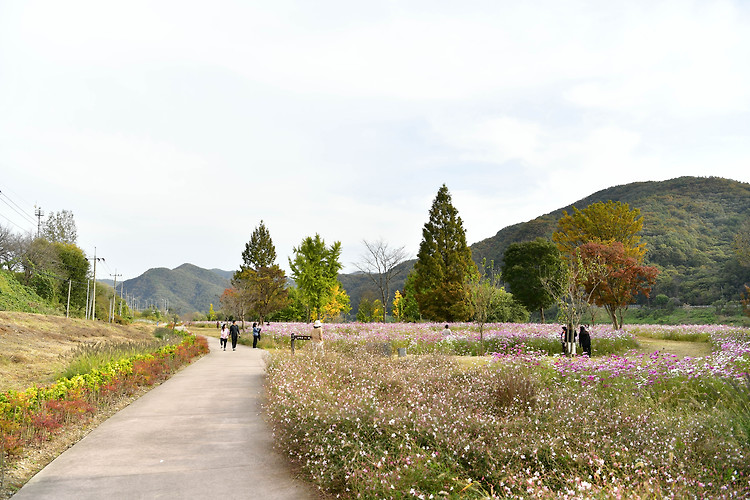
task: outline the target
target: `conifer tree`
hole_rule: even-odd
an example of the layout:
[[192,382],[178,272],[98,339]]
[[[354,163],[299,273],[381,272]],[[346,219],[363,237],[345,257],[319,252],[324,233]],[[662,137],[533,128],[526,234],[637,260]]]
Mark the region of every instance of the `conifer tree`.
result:
[[272,266],[276,259],[276,251],[268,230],[261,219],[260,225],[253,231],[250,241],[245,245],[245,249],[242,253],[243,263],[240,270],[251,269],[255,270]]
[[437,321],[463,321],[471,318],[472,312],[468,284],[478,273],[477,267],[471,257],[471,251],[467,244],[462,221],[452,203],[448,188],[444,185],[440,188],[429,212],[429,220],[423,227],[423,237],[414,268],[416,297],[422,317]]

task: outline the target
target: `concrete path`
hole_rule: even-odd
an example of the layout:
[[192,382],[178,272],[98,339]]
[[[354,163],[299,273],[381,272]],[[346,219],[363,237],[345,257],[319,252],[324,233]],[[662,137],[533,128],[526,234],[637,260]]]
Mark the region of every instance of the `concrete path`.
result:
[[264,421],[260,404],[264,379],[263,350],[238,345],[237,351],[218,349],[218,339],[209,338],[211,353],[181,371],[106,421],[43,469],[13,496],[14,500],[37,499],[221,499],[319,499],[316,488],[295,478],[283,456],[273,451],[271,431]]

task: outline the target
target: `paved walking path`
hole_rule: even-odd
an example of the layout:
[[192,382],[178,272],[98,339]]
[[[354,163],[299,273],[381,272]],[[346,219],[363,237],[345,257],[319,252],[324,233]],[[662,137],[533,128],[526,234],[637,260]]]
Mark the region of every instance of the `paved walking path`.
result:
[[260,404],[264,375],[263,350],[238,345],[237,351],[218,349],[218,339],[209,338],[211,353],[184,369],[106,421],[38,473],[14,496],[14,500],[37,499],[203,499],[318,499],[317,489],[294,478],[285,459],[272,450],[271,430],[264,421]]

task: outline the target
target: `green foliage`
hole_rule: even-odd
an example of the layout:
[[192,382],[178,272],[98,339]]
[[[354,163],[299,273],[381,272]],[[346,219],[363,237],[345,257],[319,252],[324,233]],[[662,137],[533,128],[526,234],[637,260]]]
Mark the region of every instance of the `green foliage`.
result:
[[471,251],[467,244],[462,221],[452,203],[450,193],[444,184],[439,190],[429,212],[429,218],[422,231],[423,236],[414,267],[415,278],[414,285],[420,312],[427,319],[452,322],[466,320],[471,317],[472,311],[469,295],[468,284],[477,274],[477,268],[471,257]]
[[[731,244],[750,212],[750,184],[714,177],[682,177],[666,181],[633,183],[609,188],[576,202],[575,206],[586,206],[597,202],[618,201],[639,209],[643,219],[642,241],[649,249],[643,264],[658,266],[660,273],[652,292],[675,298],[681,302],[693,305],[709,305],[720,299],[737,301],[744,284],[750,282],[750,268],[740,267]],[[570,212],[574,207],[570,205],[530,221],[507,227],[498,232],[496,236],[472,245],[474,259],[478,262],[483,258],[502,263],[504,252],[511,243],[529,241],[539,237],[550,238],[564,210]]]
[[517,301],[514,295],[501,288],[500,289],[488,312],[487,322],[518,323],[524,323],[529,321],[530,314],[526,307]]
[[7,311],[14,311],[45,314],[59,314],[59,311],[50,303],[38,295],[33,289],[22,284],[9,272],[5,270],[0,270],[0,310]]
[[356,319],[360,322],[371,322],[382,321],[384,313],[383,305],[379,299],[373,299],[369,297],[362,297],[359,304]]
[[512,243],[504,253],[502,271],[503,280],[508,283],[515,299],[522,304],[530,311],[540,311],[542,322],[544,322],[544,310],[555,304],[555,297],[561,293],[559,289],[565,269],[559,251],[555,244],[543,238],[538,238],[533,241],[520,243]]
[[327,248],[325,242],[318,233],[314,237],[306,237],[298,247],[293,248],[294,260],[289,257],[289,264],[292,272],[292,276],[301,294],[301,297],[308,305],[314,319],[320,318],[322,309],[331,298],[331,293],[338,284],[337,275],[342,266],[339,260],[341,252],[341,243],[337,241]]
[[291,287],[287,288],[288,298],[288,302],[286,306],[277,312],[269,315],[268,320],[276,321],[297,322],[308,319],[309,313],[307,306],[300,291],[295,285]]
[[405,282],[404,287],[402,311],[403,312],[402,321],[413,322],[418,321],[422,319],[419,310],[419,306],[416,297],[415,282],[416,274],[412,271],[408,276]]
[[244,251],[242,253],[243,264],[241,266],[241,270],[250,269],[256,270],[263,268],[271,267],[274,263],[276,259],[276,251],[269,232],[261,219],[259,226],[253,231],[250,241],[246,243]]
[[41,228],[41,237],[50,242],[57,243],[75,244],[77,240],[77,231],[73,213],[67,210],[61,210],[63,211],[50,213]]
[[288,296],[286,275],[280,267],[274,264],[268,267],[260,267],[256,269],[248,267],[235,274],[233,284],[239,291],[240,299],[246,302],[248,311],[262,323],[270,315],[286,307],[289,301]]
[[68,288],[69,279],[74,282],[70,289],[70,304],[71,310],[76,309],[84,310],[86,303],[86,288],[85,283],[87,282],[90,264],[83,251],[73,243],[65,243],[61,242],[53,244],[58,253],[59,265],[58,272],[62,279],[58,280],[58,294],[64,306],[67,302]]

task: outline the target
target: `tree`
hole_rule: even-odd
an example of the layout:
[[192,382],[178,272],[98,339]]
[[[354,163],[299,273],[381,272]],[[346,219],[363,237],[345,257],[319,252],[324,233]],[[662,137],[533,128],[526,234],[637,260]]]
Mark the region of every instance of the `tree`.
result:
[[213,303],[210,303],[210,307],[207,316],[208,321],[214,321],[217,319],[217,315],[215,311],[214,310]]
[[618,241],[609,244],[605,244],[592,242],[581,245],[577,250],[580,254],[581,264],[588,272],[579,275],[579,282],[588,295],[590,301],[605,309],[609,316],[615,329],[621,329],[623,325],[623,313],[634,300],[636,295],[641,293],[647,296],[656,279],[658,272],[657,268],[638,264],[636,258],[627,256],[626,247]]
[[646,251],[645,243],[640,243],[641,238],[638,234],[643,228],[643,220],[638,209],[631,210],[627,203],[615,202],[610,200],[606,203],[598,202],[590,205],[582,210],[573,207],[574,214],[570,215],[564,211],[563,216],[558,222],[558,230],[553,234],[552,239],[565,258],[572,256],[578,247],[588,242],[601,243],[609,243],[617,241],[623,244],[627,256],[636,258],[638,263],[642,262]]
[[416,293],[414,285],[416,274],[413,270],[407,277],[404,286],[403,298],[399,302],[399,307],[401,311],[400,321],[415,322],[421,320],[421,316],[418,303],[416,297]]
[[284,271],[276,264],[269,267],[261,267],[256,270],[248,268],[236,274],[233,282],[240,291],[239,295],[247,304],[247,310],[258,316],[259,322],[263,323],[266,317],[286,307],[288,303],[287,281]]
[[642,229],[643,220],[638,209],[631,210],[627,204],[609,201],[595,203],[580,211],[575,208],[573,216],[565,213],[558,223],[558,231],[553,234],[553,238],[566,261],[569,269],[568,279],[563,296],[568,297],[569,301],[562,302],[563,312],[573,319],[578,315],[576,302],[585,296],[588,303],[597,303],[606,309],[616,330],[622,327],[622,312],[638,293],[648,293],[655,280],[657,272],[656,268],[641,265],[646,251],[645,243],[640,243],[640,237],[637,233]]
[[317,233],[314,237],[306,237],[298,247],[292,248],[295,255],[294,261],[289,257],[289,263],[292,274],[303,299],[308,305],[315,319],[320,319],[323,306],[331,299],[336,285],[341,286],[338,282],[338,272],[342,266],[339,261],[341,250],[341,242],[336,242],[327,248],[324,241]]
[[383,306],[379,299],[375,298],[373,292],[366,292],[360,300],[356,316],[356,320],[360,322],[372,322],[380,320],[383,316]]
[[224,291],[220,298],[220,302],[227,317],[240,318],[244,321],[246,302],[241,296],[241,292],[235,287],[231,287],[224,290]]
[[268,230],[261,219],[259,226],[253,231],[250,241],[246,243],[244,251],[242,253],[243,264],[241,266],[241,270],[248,269],[258,269],[272,266],[276,259],[276,251]]
[[399,290],[395,290],[394,299],[392,303],[392,313],[394,318],[396,322],[402,321],[404,316],[404,298],[401,294]]
[[72,282],[79,286],[70,286],[70,302],[71,308],[85,309],[87,295],[85,286],[80,286],[86,283],[88,276],[90,264],[83,251],[77,245],[70,243],[59,242],[53,244],[57,254],[59,264],[57,271],[61,279],[58,282],[60,298],[67,298],[69,282]]
[[321,312],[321,318],[327,322],[340,321],[343,317],[349,313],[351,309],[349,296],[339,282],[337,281],[329,292],[329,299],[322,305]]
[[555,304],[556,298],[561,290],[554,289],[548,290],[544,283],[561,283],[565,265],[555,244],[543,238],[538,238],[534,241],[510,244],[504,253],[502,269],[503,280],[508,283],[513,296],[529,310],[539,310],[541,315],[541,322],[545,323],[544,310]]
[[41,237],[51,242],[71,243],[75,244],[77,240],[77,231],[73,213],[67,210],[61,210],[63,211],[50,213],[41,228]]
[[471,251],[467,244],[462,221],[452,204],[450,194],[444,183],[439,190],[430,210],[428,222],[424,226],[422,239],[414,268],[415,276],[414,285],[420,312],[425,317],[432,320],[453,322],[470,319],[472,313],[468,287],[468,283],[477,273],[477,268],[471,257]]
[[[374,242],[363,241],[368,253],[362,256],[361,261],[354,264],[360,271],[366,274],[379,290],[381,295],[381,304],[387,304],[387,300],[390,296],[390,288],[392,281],[402,273],[404,268],[398,266],[405,261],[407,254],[403,246],[394,249],[389,248],[387,243],[381,239]],[[386,321],[387,307],[383,307],[382,314],[383,323]]]
[[[27,286],[31,285],[32,279],[37,275],[55,273],[59,265],[59,258],[55,247],[48,240],[41,238],[35,238],[29,242],[25,249],[22,258],[22,263],[24,282]],[[47,297],[54,294],[46,293]]]
[[500,278],[494,271],[494,267],[492,264],[488,267],[485,260],[483,260],[480,273],[475,276],[473,281],[469,285],[469,297],[472,308],[474,321],[479,325],[480,341],[480,355],[484,355],[483,329],[492,311],[499,299],[501,287],[499,286]]

